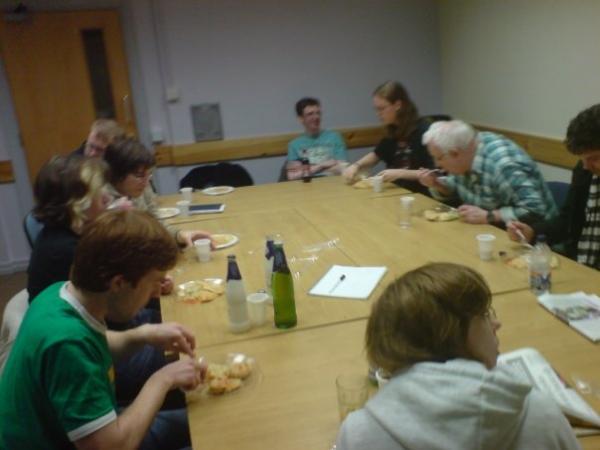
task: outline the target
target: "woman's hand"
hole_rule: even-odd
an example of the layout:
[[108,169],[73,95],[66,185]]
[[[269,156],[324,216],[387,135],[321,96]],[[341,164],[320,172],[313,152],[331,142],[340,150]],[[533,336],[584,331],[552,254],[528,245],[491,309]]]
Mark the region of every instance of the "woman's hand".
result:
[[347,183],[351,183],[356,177],[359,169],[358,164],[354,163],[345,168],[342,174],[344,178],[345,178]]

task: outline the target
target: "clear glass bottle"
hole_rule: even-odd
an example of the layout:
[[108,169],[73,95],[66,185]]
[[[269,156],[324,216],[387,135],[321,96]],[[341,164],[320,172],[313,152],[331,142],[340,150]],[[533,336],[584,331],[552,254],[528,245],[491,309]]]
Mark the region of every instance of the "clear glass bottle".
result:
[[537,241],[530,255],[529,268],[529,282],[531,291],[535,294],[539,295],[550,292],[551,286],[551,264],[552,252],[547,244],[545,235],[539,235]]
[[272,290],[275,326],[278,328],[293,328],[297,323],[297,319],[294,294],[293,278],[287,263],[282,241],[274,241],[275,251],[272,279]]
[[226,288],[226,295],[228,307],[229,323],[230,332],[239,333],[246,331],[250,328],[250,323],[248,313],[245,288],[236,259],[236,255],[227,255],[228,261]]

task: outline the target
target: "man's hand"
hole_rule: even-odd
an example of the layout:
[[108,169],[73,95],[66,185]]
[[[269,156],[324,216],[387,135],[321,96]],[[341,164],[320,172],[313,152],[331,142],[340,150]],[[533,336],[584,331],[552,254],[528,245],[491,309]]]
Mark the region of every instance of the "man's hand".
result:
[[161,295],[167,295],[171,293],[173,289],[174,286],[173,279],[170,275],[166,275],[161,282]]
[[354,163],[345,168],[342,174],[348,183],[351,183],[356,177],[359,169],[358,165]]
[[419,182],[424,186],[435,189],[439,191],[444,194],[447,193],[447,187],[440,181],[438,177],[439,169],[421,169],[418,178]]
[[187,248],[193,246],[193,241],[206,238],[211,240],[211,249],[215,249],[215,244],[212,239],[211,234],[205,231],[199,230],[189,230],[185,231],[181,229],[176,235],[178,243],[183,245]]
[[204,366],[194,358],[185,358],[164,366],[153,374],[151,378],[157,377],[165,383],[168,389],[180,388],[186,390],[192,390],[202,383],[206,370],[206,366]]
[[510,239],[514,241],[522,242],[522,238],[525,238],[526,242],[531,243],[535,235],[535,231],[527,224],[516,221],[512,221],[507,223],[507,232]]
[[382,176],[384,182],[391,182],[397,179],[402,177],[403,173],[403,169],[385,169],[377,174],[376,176]]
[[464,204],[464,205],[459,206],[457,210],[462,220],[467,223],[474,224],[487,224],[487,215],[488,211],[473,205],[468,205]]
[[143,342],[163,349],[187,354],[194,359],[195,338],[191,331],[179,323],[169,322],[171,323],[151,324],[146,324],[139,327],[139,332]]

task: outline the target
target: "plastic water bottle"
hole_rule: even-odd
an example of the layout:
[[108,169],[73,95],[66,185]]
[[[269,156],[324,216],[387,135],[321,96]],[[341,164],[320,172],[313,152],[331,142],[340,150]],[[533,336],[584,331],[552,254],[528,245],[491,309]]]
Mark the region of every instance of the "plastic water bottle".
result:
[[539,295],[550,292],[551,286],[551,263],[552,253],[549,247],[546,243],[546,239],[545,235],[540,235],[537,240],[537,242],[532,251],[530,256],[529,269],[529,281],[531,291],[537,295]]
[[250,328],[250,323],[248,315],[246,296],[244,285],[235,255],[227,255],[228,261],[226,288],[226,296],[227,300],[230,329],[231,333],[240,333],[246,331]]
[[272,285],[272,290],[274,313],[274,320],[276,328],[289,328],[294,327],[297,323],[297,319],[294,294],[293,279],[286,260],[282,242],[280,241],[275,241],[275,254],[273,266]]
[[264,263],[265,281],[265,286],[266,290],[270,295],[272,292],[271,288],[272,278],[273,266],[275,246],[274,248],[274,240],[272,236],[268,235],[266,236],[265,259]]

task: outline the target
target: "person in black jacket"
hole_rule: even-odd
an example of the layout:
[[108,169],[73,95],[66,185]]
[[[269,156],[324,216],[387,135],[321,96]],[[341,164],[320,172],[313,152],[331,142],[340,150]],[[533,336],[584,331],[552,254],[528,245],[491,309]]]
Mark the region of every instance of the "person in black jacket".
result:
[[508,223],[507,231],[511,240],[520,240],[520,233],[528,242],[533,242],[536,236],[545,235],[551,245],[561,244],[559,248],[568,257],[593,268],[600,269],[600,103],[581,111],[569,124],[565,143],[569,152],[578,156],[580,160],[573,170],[570,188],[564,205],[558,217],[550,221],[534,223],[530,226],[519,222]]
[[433,120],[425,117],[419,117],[418,110],[405,89],[400,83],[393,81],[388,81],[376,88],[373,94],[373,104],[379,118],[386,129],[386,135],[372,151],[346,168],[343,174],[346,179],[350,181],[354,179],[361,170],[369,169],[382,160],[388,167],[377,175],[383,176],[384,181],[392,181],[396,184],[409,190],[429,195],[428,189],[419,183],[418,179],[419,169],[426,168],[430,169],[434,167],[432,159],[422,141],[422,136],[428,129]]

